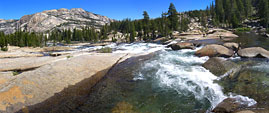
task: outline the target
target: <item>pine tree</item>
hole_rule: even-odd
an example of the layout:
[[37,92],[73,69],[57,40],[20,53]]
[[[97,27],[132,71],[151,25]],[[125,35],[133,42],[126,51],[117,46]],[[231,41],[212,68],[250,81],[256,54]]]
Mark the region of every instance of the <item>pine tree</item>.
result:
[[224,13],[223,4],[223,0],[216,0],[216,12],[217,18],[219,21],[220,22],[224,22]]
[[173,3],[170,3],[169,9],[168,12],[168,17],[170,21],[170,29],[175,30],[173,31],[177,31],[178,30],[179,20],[177,11]]
[[236,0],[237,2],[236,1],[237,5],[239,14],[239,19],[242,20],[243,19],[245,14],[243,13],[245,13],[244,8],[244,6],[242,0]]
[[269,7],[268,0],[260,0],[259,5],[259,16],[261,20],[262,24],[265,28],[268,28],[269,20]]
[[134,23],[131,23],[130,29],[131,31],[130,30],[130,35],[129,40],[131,43],[135,41],[136,34],[135,29]]
[[252,9],[251,0],[246,0],[242,1],[244,2],[244,9],[245,7],[244,11],[246,11],[244,13],[246,18],[247,18],[252,15]]
[[239,13],[236,0],[233,0],[232,7],[232,14],[231,23],[234,29],[235,28],[239,26],[239,15],[240,17]]
[[150,25],[149,20],[150,18],[147,12],[145,10],[143,13],[144,18],[143,19],[143,33],[144,31],[143,36],[143,40],[148,40],[149,36],[150,28],[148,27],[150,27],[149,23]]
[[226,22],[230,22],[232,17],[231,13],[231,9],[232,5],[231,4],[231,0],[225,0],[223,1],[224,3],[225,19],[224,17],[225,21]]

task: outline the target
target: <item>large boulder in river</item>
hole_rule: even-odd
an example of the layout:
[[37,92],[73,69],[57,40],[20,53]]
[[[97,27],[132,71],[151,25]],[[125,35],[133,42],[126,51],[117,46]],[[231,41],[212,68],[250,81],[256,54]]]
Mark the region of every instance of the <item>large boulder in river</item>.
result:
[[212,112],[217,113],[231,113],[235,111],[240,108],[240,103],[235,100],[237,99],[233,98],[228,98],[224,100],[214,108]]
[[241,57],[248,58],[269,58],[269,51],[266,50],[260,47],[250,47],[252,48],[248,48],[242,49],[238,51],[238,55]]
[[234,51],[237,51],[239,48],[239,44],[237,43],[230,42],[228,43],[224,43],[223,46],[228,47],[226,48],[230,49]]
[[240,98],[227,98],[225,99],[214,108],[212,112],[217,113],[234,113],[238,111],[238,110],[245,109],[249,106],[248,105],[244,103],[241,102],[245,100],[241,100]]
[[195,55],[196,55],[200,57],[206,56],[213,57],[230,57],[234,55],[234,52],[231,50],[225,47],[220,45],[213,44],[211,45],[207,45],[201,49],[196,52]]
[[183,42],[179,43],[178,43],[170,45],[170,47],[173,49],[171,50],[175,50],[188,49],[195,49],[195,47],[193,43]]
[[220,76],[226,73],[230,70],[239,66],[233,62],[225,60],[225,59],[217,57],[212,57],[214,58],[211,58],[206,62],[203,64],[203,67],[207,69],[212,73],[217,76]]

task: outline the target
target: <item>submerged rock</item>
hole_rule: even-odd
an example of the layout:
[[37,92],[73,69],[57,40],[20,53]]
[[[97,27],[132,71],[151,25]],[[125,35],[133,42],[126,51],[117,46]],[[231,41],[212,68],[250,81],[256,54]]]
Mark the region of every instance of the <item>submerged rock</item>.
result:
[[233,62],[229,61],[226,60],[218,57],[214,57],[212,58],[211,58],[206,62],[203,64],[203,68],[204,67],[210,71],[212,73],[217,76],[220,76],[224,74],[230,70],[239,66]]
[[265,50],[264,48],[258,47],[250,47],[252,48],[248,48],[242,49],[238,51],[238,55],[241,57],[248,58],[269,58],[269,51]]
[[245,100],[240,97],[234,97],[230,98],[227,98],[225,99],[214,108],[212,112],[217,113],[254,113],[253,111],[247,110],[250,109],[252,107],[254,107],[254,105],[249,106],[248,104],[244,102]]
[[234,52],[231,50],[225,47],[220,45],[213,44],[211,45],[207,45],[201,49],[197,51],[196,51],[195,55],[196,55],[200,57],[206,56],[213,57],[230,57],[234,55]]
[[231,92],[242,95],[246,96],[253,99],[257,102],[257,107],[260,108],[265,109],[269,109],[268,105],[269,105],[269,82],[268,74],[264,72],[259,71],[255,69],[253,69],[250,67],[243,67],[239,72],[235,74],[231,77],[230,76],[225,78],[220,81],[220,83],[223,87],[223,91],[227,93],[227,92]]
[[255,113],[255,112],[248,110],[242,110],[244,111],[235,112],[238,113]]
[[170,45],[170,47],[173,49],[171,50],[175,50],[188,49],[195,49],[195,45],[192,43],[184,42],[180,42],[182,43],[178,43]]
[[212,112],[217,113],[231,113],[235,111],[241,107],[242,107],[240,103],[235,100],[237,99],[233,98],[228,98],[224,100],[214,108]]

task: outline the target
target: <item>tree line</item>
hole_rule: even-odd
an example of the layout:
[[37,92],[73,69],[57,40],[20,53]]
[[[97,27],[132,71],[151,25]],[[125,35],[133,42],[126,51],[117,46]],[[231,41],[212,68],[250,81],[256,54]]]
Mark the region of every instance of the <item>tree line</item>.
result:
[[[171,3],[167,12],[162,13],[161,17],[153,19],[151,19],[149,15],[145,10],[143,13],[143,19],[137,20],[125,19],[121,21],[116,21],[104,26],[98,30],[93,27],[85,27],[81,29],[70,29],[60,30],[56,29],[52,31],[48,34],[41,33],[29,32],[19,30],[12,34],[4,34],[2,31],[0,34],[0,47],[3,48],[7,47],[8,44],[13,46],[26,47],[38,47],[47,46],[47,43],[50,42],[54,45],[58,42],[70,44],[72,41],[87,42],[96,42],[107,39],[109,34],[115,34],[118,32],[122,32],[128,42],[133,42],[137,40],[149,41],[155,39],[159,37],[168,37],[172,35],[172,31],[186,31],[188,28],[189,20],[186,15],[178,13],[173,3]],[[117,39],[113,39],[114,42]]]
[[[19,30],[12,34],[5,34],[2,32],[0,32],[0,47],[5,48],[8,44],[10,45],[24,47],[38,47],[47,46],[47,42],[52,42],[54,45],[58,42],[70,44],[72,41],[87,42],[96,42],[107,39],[109,34],[117,34],[118,31],[124,34],[126,42],[133,42],[137,40],[146,41],[153,40],[160,37],[164,37],[171,38],[173,31],[178,31],[180,32],[188,30],[188,25],[190,22],[189,18],[198,18],[198,20],[203,26],[207,27],[211,24],[213,27],[217,27],[234,28],[241,27],[244,20],[260,19],[260,23],[263,27],[268,28],[269,24],[269,0],[216,0],[204,10],[198,10],[190,11],[182,13],[178,13],[174,4],[172,2],[170,5],[167,12],[163,12],[159,18],[152,19],[146,11],[143,12],[143,19],[136,20],[126,19],[121,21],[117,21],[104,25],[101,29],[96,29],[93,27],[85,27],[81,29],[70,29],[60,30],[56,29],[47,34],[41,33],[27,32]],[[116,41],[116,38],[111,40]]]
[[254,19],[260,19],[260,23],[263,27],[268,28],[269,20],[269,0],[215,0],[215,3],[213,3],[209,6],[207,8],[205,11],[206,15],[212,19],[212,24],[216,26],[223,27],[227,27],[234,28],[241,27],[243,21],[247,19],[249,20]]
[[89,42],[97,42],[101,40],[107,39],[107,25],[106,25],[102,27],[100,33],[99,31],[92,27],[85,27],[81,29],[72,29],[74,30],[69,29],[61,31],[62,30],[54,30],[47,34],[43,33],[29,32],[19,30],[14,33],[10,34],[5,34],[2,32],[0,32],[0,46],[1,50],[6,50],[8,45],[23,47],[39,47],[48,46],[46,45],[50,42],[54,45],[59,42],[62,43],[70,44],[72,42],[70,41]]
[[153,19],[152,20],[146,10],[143,13],[143,19],[137,20],[125,19],[121,21],[112,22],[108,28],[109,32],[122,32],[120,33],[126,34],[128,41],[131,42],[135,41],[135,37],[140,38],[137,40],[150,41],[148,40],[153,40],[160,37],[167,37],[171,36],[173,30],[174,31],[185,31],[188,29],[189,19],[184,13],[178,13],[173,3],[171,3],[169,7],[168,12],[161,13],[161,17]]

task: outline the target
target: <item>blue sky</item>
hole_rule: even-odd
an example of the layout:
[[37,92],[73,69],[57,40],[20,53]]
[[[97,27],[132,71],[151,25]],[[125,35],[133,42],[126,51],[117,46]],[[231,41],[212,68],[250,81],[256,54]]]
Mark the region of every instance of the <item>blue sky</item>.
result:
[[69,9],[74,8],[82,8],[90,12],[107,16],[110,18],[119,20],[127,18],[138,19],[142,18],[143,11],[147,11],[152,19],[160,16],[162,12],[167,12],[170,2],[174,3],[176,7],[179,12],[197,9],[205,9],[207,5],[208,5],[214,0],[1,0],[0,5],[0,19],[18,19],[25,15],[32,14],[37,12],[41,12],[45,10],[65,8]]

